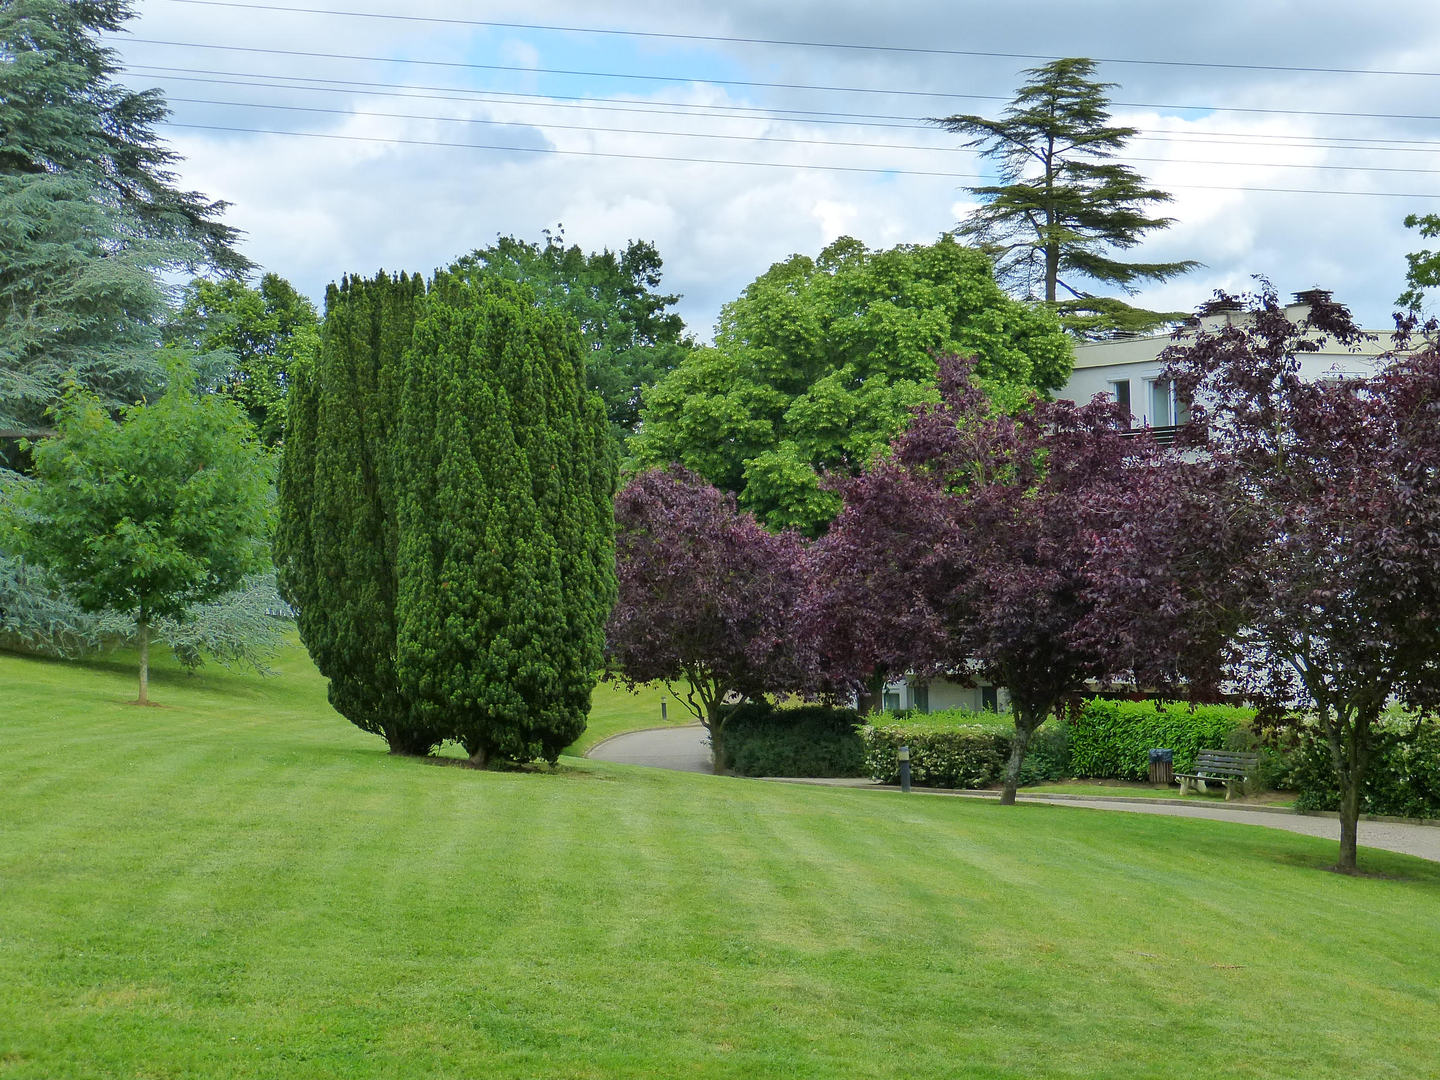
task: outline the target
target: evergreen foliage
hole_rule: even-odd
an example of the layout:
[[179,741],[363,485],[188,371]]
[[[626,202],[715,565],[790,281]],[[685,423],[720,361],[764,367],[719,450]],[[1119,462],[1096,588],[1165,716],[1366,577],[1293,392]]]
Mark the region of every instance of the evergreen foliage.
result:
[[298,369],[292,390],[279,482],[279,509],[275,553],[281,592],[296,611],[301,638],[329,685],[329,697],[336,710],[363,730],[383,736],[394,753],[427,754],[443,740],[439,730],[418,721],[399,685],[395,669],[397,506],[391,459],[402,360],[426,291],[419,276],[381,274],[373,279],[348,278],[327,290],[325,323],[319,355],[313,367]]
[[652,242],[634,240],[618,253],[607,250],[586,254],[577,245],[566,246],[562,230],[545,231],[543,246],[507,236],[461,260],[458,267],[482,268],[486,274],[529,285],[540,305],[566,313],[577,323],[584,343],[588,383],[601,397],[616,437],[628,436],[638,427],[642,392],[680,362],[693,347],[680,316],[669,310],[680,297],[659,292],[662,259]]
[[425,724],[462,744],[477,767],[495,758],[552,760],[584,730],[593,680],[602,663],[603,627],[614,599],[612,496],[616,466],[602,401],[587,390],[581,342],[561,313],[536,307],[533,291],[461,266],[436,278],[408,356],[394,449],[399,511],[397,668],[401,687]]
[[1149,206],[1170,201],[1170,194],[1147,185],[1136,170],[1112,160],[1138,129],[1111,123],[1107,93],[1115,85],[1093,81],[1095,62],[1085,58],[1062,58],[1024,73],[1029,77],[998,120],[964,113],[933,121],[963,137],[994,163],[1000,183],[970,188],[984,202],[958,230],[995,254],[1000,279],[1026,296],[1037,296],[1056,308],[1067,327],[1084,337],[1104,337],[1119,332],[1141,332],[1183,317],[1183,313],[1144,311],[1111,297],[1095,297],[1083,287],[1085,280],[1133,293],[1141,283],[1166,280],[1199,266],[1194,260],[1166,262],[1123,261],[1111,253],[1135,247],[1147,233],[1169,226],[1173,219],[1151,216]]
[[263,568],[269,523],[267,463],[234,408],[211,396],[196,397],[192,377],[177,367],[170,372],[169,389],[156,404],[129,407],[118,424],[94,397],[76,389],[68,394],[58,413],[58,434],[35,448],[36,480],[20,492],[19,546],[24,557],[50,569],[82,611],[117,613],[134,621],[140,652],[139,703],[147,704],[148,641],[155,619],[184,620],[195,605],[212,601],[232,591]]
[[0,177],[86,175],[95,185],[93,198],[104,206],[124,212],[129,236],[165,242],[178,241],[190,247],[190,263],[209,265],[225,272],[243,272],[250,264],[233,249],[238,233],[218,220],[226,204],[174,187],[176,154],[163,145],[154,128],[169,115],[162,93],[156,89],[134,91],[116,80],[121,71],[115,52],[101,43],[99,35],[119,31],[135,13],[132,0],[7,0],[0,13]]

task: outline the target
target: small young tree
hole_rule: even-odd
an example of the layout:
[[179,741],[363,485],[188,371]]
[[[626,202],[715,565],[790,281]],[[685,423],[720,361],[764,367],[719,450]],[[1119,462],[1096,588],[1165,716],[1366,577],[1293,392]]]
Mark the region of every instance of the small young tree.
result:
[[26,519],[19,537],[25,556],[51,569],[83,611],[123,613],[134,620],[139,650],[139,705],[148,704],[149,642],[152,623],[159,618],[183,619],[192,606],[230,593],[266,563],[269,501],[266,463],[243,418],[228,403],[194,394],[192,375],[173,369],[169,388],[156,403],[129,407],[116,423],[92,396],[73,390],[58,409],[57,436],[38,445],[34,452],[35,479],[19,498]]
[[393,455],[399,498],[399,524],[396,667],[402,690],[426,724],[463,744],[474,766],[483,767],[494,758],[553,760],[584,731],[594,679],[602,664],[603,626],[614,599],[613,494],[615,467],[603,404],[585,385],[584,353],[570,323],[558,312],[537,308],[529,289],[461,269],[436,277],[408,350]]
[[1146,330],[1178,317],[1180,313],[1148,312],[1113,298],[1095,297],[1085,288],[1086,281],[1132,293],[1140,283],[1165,280],[1198,267],[1194,260],[1163,262],[1123,261],[1111,253],[1135,247],[1147,233],[1167,227],[1173,219],[1150,216],[1149,206],[1170,201],[1170,194],[1147,185],[1136,170],[1112,160],[1138,130],[1110,122],[1108,92],[1114,85],[1094,81],[1095,61],[1072,56],[1024,72],[1028,79],[998,119],[965,114],[932,121],[965,137],[997,166],[1000,183],[971,188],[985,203],[960,225],[959,233],[995,253],[1000,280],[1057,308],[1066,326],[1085,337]]
[[[616,565],[620,596],[607,626],[608,678],[632,687],[655,681],[664,682],[705,727],[710,737],[714,771],[722,772],[725,722],[741,700],[777,693],[814,691],[818,682],[815,655],[800,628],[799,610],[804,594],[803,541],[793,533],[772,534],[737,506],[734,496],[719,491],[691,472],[676,468],[646,471],[633,478],[616,498]],[[677,694],[673,684],[683,681],[689,689]]]
[[1340,850],[1337,870],[1355,872],[1358,814],[1381,712],[1392,698],[1423,712],[1440,708],[1440,475],[1440,355],[1433,347],[1392,360],[1372,378],[1303,379],[1300,361],[1329,338],[1346,347],[1364,338],[1348,311],[1322,294],[1312,295],[1309,314],[1296,324],[1267,285],[1257,297],[1221,299],[1245,302],[1250,315],[1171,347],[1166,354],[1181,397],[1192,403],[1197,450],[1229,473],[1232,506],[1249,517],[1258,540],[1246,547],[1243,569],[1257,584],[1246,607],[1239,674],[1268,719],[1319,733],[1329,748],[1340,790]]

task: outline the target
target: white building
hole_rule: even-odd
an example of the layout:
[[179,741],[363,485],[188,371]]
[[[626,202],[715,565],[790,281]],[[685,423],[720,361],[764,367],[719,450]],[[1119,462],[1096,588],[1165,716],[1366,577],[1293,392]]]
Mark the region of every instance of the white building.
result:
[[[1070,381],[1055,397],[1085,405],[1097,395],[1105,395],[1130,409],[1135,427],[1151,427],[1162,440],[1169,430],[1188,421],[1187,409],[1175,399],[1171,384],[1159,377],[1165,365],[1157,358],[1168,345],[1184,342],[1184,330],[1179,339],[1168,333],[1076,345],[1075,362]],[[1318,352],[1301,357],[1301,371],[1306,378],[1316,379],[1370,375],[1376,370],[1376,358],[1394,347],[1390,331],[1371,331],[1374,340],[1361,343],[1352,351],[1329,340]],[[1200,316],[1200,327],[1211,329],[1248,318],[1244,311],[1233,309]],[[1308,313],[1314,291],[1295,294],[1294,302],[1285,309],[1293,323],[1302,320]]]

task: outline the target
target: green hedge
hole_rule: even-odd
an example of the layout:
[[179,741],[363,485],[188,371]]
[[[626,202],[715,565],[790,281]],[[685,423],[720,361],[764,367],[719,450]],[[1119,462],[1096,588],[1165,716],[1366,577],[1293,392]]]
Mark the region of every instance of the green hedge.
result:
[[1153,748],[1168,748],[1174,751],[1174,772],[1190,772],[1200,749],[1227,748],[1245,739],[1255,711],[1231,706],[1190,706],[1184,703],[1157,703],[1153,701],[1120,701],[1095,698],[1084,703],[1070,723],[1070,769],[1075,777],[1145,780],[1148,776],[1148,751]]
[[856,730],[861,720],[854,710],[812,706],[777,708],[765,702],[744,704],[726,720],[721,747],[725,766],[730,773],[743,776],[829,777],[860,777],[865,775],[865,748]]
[[[1381,730],[1368,769],[1361,801],[1362,813],[1406,817],[1440,819],[1440,722],[1426,721],[1412,738],[1409,720],[1400,720]],[[1339,792],[1329,749],[1317,733],[1311,733],[1294,754],[1296,787],[1299,791],[1295,806],[1301,810],[1339,810]]]
[[[904,717],[861,728],[866,750],[865,763],[869,775],[879,783],[897,784],[899,777],[897,750],[902,745],[910,748],[912,782],[915,786],[972,789],[993,785],[1001,780],[1015,734],[1012,725],[995,723],[995,714],[955,710],[921,716]],[[1033,736],[1020,779],[1022,785],[1058,779],[1069,773],[1069,730],[1066,724],[1052,721]]]

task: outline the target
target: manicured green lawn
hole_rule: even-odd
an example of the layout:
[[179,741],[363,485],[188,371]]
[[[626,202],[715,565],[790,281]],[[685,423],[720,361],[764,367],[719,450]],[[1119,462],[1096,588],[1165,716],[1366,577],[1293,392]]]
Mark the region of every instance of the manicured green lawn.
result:
[[[1226,802],[1223,787],[1215,788],[1203,795],[1191,793],[1182,796],[1178,785],[1160,786],[1120,781],[1094,781],[1073,780],[1029,786],[1021,789],[1021,794],[1067,794],[1093,796],[1181,799],[1192,802]],[[1287,793],[1266,792],[1241,801],[1272,806],[1288,806],[1294,803],[1294,795]]]
[[211,671],[190,678],[161,667],[151,689],[163,708],[135,709],[130,668],[0,658],[4,703],[0,773],[0,1077],[275,1077],[1108,1077],[1419,1077],[1433,1074],[1440,1049],[1440,865],[1366,850],[1361,863],[1384,876],[1351,881],[1326,872],[1335,844],[1271,830],[1220,823],[746,781],[568,760],[555,773],[489,773],[395,758],[327,710],[323,686],[300,654],[286,655],[276,680]]

